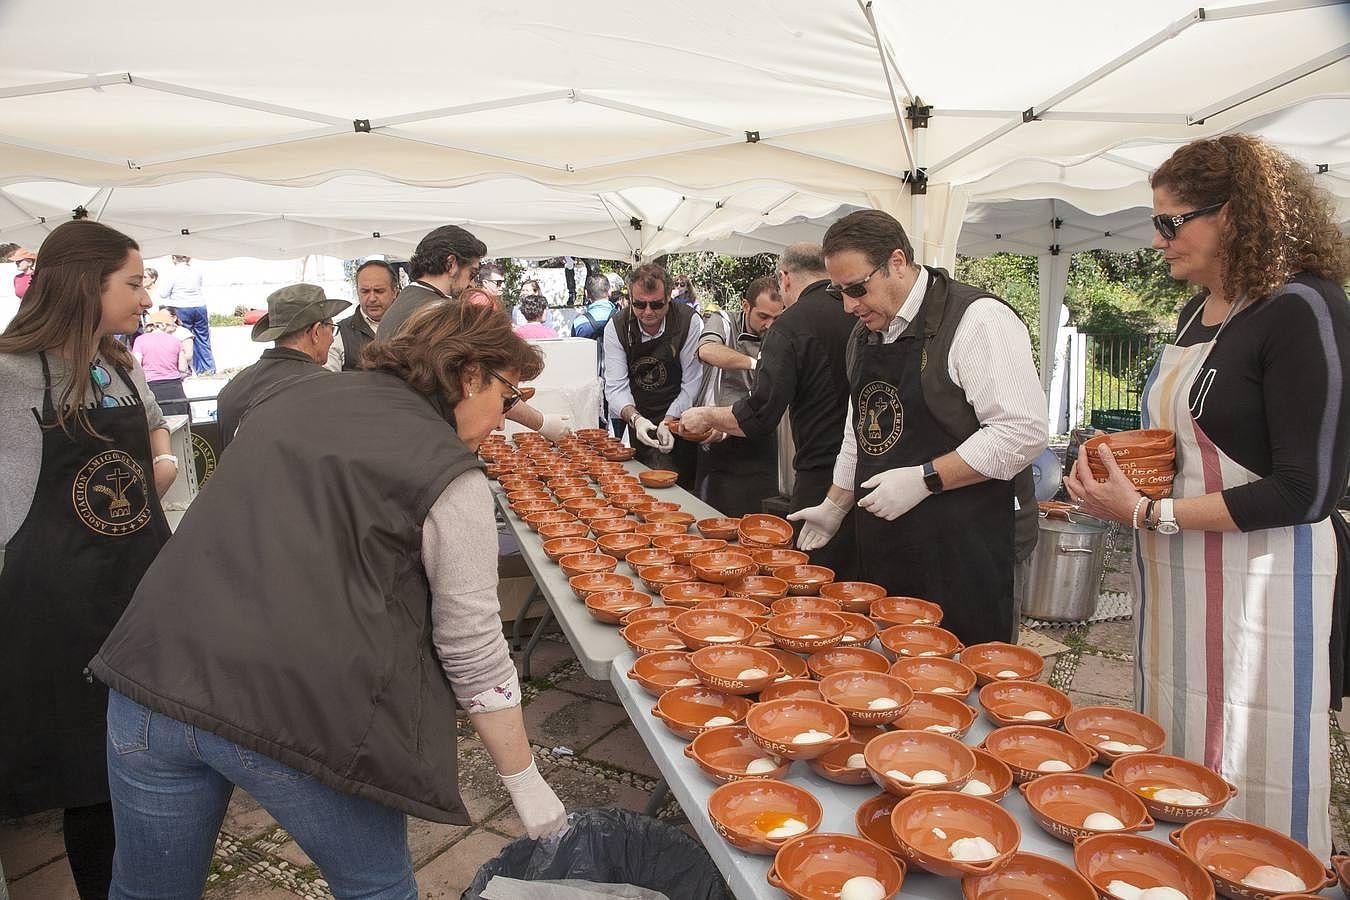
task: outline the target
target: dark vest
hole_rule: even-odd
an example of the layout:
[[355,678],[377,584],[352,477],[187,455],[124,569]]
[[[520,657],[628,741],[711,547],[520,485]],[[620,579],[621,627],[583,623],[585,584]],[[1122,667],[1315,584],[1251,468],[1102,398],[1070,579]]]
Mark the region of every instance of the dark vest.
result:
[[217,418],[222,452],[230,444],[245,415],[255,403],[271,392],[273,386],[318,373],[329,374],[328,370],[301,351],[285,347],[273,347],[265,350],[257,362],[236,374],[220,391],[217,397]]
[[[934,417],[958,444],[979,430],[980,422],[963,391],[950,377],[948,361],[953,340],[961,320],[972,303],[979,299],[991,297],[1006,305],[1006,301],[978,288],[952,280],[945,270],[926,266],[929,279],[924,301],[926,311],[923,325],[926,350],[921,382],[924,399]],[[1037,505],[1033,475],[1029,466],[1014,477],[1014,491],[1017,501],[1014,523],[1014,553],[1017,560],[1026,559],[1034,548],[1038,537]],[[869,340],[878,339],[859,321],[854,327],[846,349],[846,365],[851,385],[857,382],[858,347]]]
[[661,336],[645,341],[641,339],[639,323],[631,308],[625,308],[613,317],[616,334],[626,356],[631,390],[639,414],[658,424],[665,416],[668,409],[680,393],[683,375],[680,354],[688,335],[695,311],[684,303],[672,302],[667,305],[665,328]]
[[342,338],[344,356],[343,371],[360,369],[361,354],[367,344],[374,339],[375,334],[359,308],[354,314],[338,323],[338,330]]
[[334,788],[435,822],[469,824],[457,787],[455,701],[432,644],[429,587],[421,560],[422,525],[430,507],[452,479],[479,464],[431,402],[388,373],[363,371],[297,381],[255,408],[220,466],[191,506],[175,535],[144,576],[126,612],[90,666],[101,681],[153,710],[204,729],[305,772]]

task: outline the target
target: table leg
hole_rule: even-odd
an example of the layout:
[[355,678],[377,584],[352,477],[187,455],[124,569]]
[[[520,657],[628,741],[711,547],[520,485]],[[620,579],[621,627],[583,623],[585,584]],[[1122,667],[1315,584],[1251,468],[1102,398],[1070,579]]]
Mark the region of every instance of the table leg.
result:
[[521,677],[528,680],[531,676],[531,657],[546,628],[554,622],[554,614],[551,606],[545,612],[530,639],[523,652],[522,659]]
[[512,630],[511,649],[518,652],[521,648],[524,622],[533,606],[544,599],[542,592],[536,583],[524,604],[516,615]]
[[671,795],[666,779],[660,778],[653,788],[650,797],[644,810],[644,814],[650,817],[655,817]]

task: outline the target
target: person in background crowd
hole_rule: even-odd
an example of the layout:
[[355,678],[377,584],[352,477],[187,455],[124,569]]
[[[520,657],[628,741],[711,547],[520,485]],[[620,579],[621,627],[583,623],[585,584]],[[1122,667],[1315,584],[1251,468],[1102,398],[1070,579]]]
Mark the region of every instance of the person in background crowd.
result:
[[515,328],[515,333],[522,338],[531,339],[555,339],[559,336],[556,331],[544,323],[543,319],[548,309],[547,300],[541,295],[524,295],[520,301],[521,311],[526,323]]
[[[745,291],[740,312],[733,317],[721,309],[707,317],[698,347],[698,359],[707,365],[702,400],[706,406],[729,407],[750,394],[763,338],[785,307],[776,281],[771,275],[754,279]],[[698,455],[697,495],[724,515],[736,517],[762,510],[763,501],[778,494],[777,442],[772,431],[756,439],[728,435],[715,428]]]
[[34,274],[34,267],[37,257],[30,251],[20,248],[11,255],[10,260],[16,264],[17,272],[13,280],[13,289],[15,296],[22,300],[31,284]]
[[394,336],[374,341],[365,352],[366,370],[297,381],[257,408],[139,587],[128,610],[89,666],[108,686],[108,767],[118,830],[113,889],[119,897],[200,897],[234,787],[243,788],[278,821],[317,865],[337,898],[416,898],[406,815],[454,825],[471,824],[458,788],[456,704],[464,710],[509,794],[527,836],[545,839],[566,827],[566,810],[536,766],[521,712],[521,688],[503,635],[497,593],[497,537],[490,489],[474,451],[521,396],[516,383],[540,374],[540,353],[513,335],[505,315],[457,302],[423,306]]
[[899,222],[880,210],[859,210],[830,225],[823,242],[824,261],[833,282],[829,289],[858,320],[845,348],[850,390],[849,411],[829,493],[820,505],[789,514],[790,519],[803,522],[797,545],[808,550],[827,542],[861,493],[855,524],[861,578],[885,586],[889,594],[926,598],[944,607],[943,625],[966,644],[1016,640],[1018,619],[1013,588],[1015,509],[1028,518],[1034,542],[1036,505],[1027,467],[1048,444],[1046,407],[1026,328],[1011,308],[982,290],[953,281],[945,271],[914,264],[912,245]]
[[160,298],[164,306],[172,307],[179,322],[193,334],[193,368],[196,375],[215,375],[215,366],[209,326],[209,314],[203,299],[201,272],[192,266],[190,257],[183,255],[172,255],[174,267],[167,284],[161,289]]
[[575,305],[577,293],[576,288],[576,258],[569,256],[562,256],[565,282],[567,294],[566,305],[571,306]]
[[276,393],[281,386],[313,374],[330,374],[324,365],[329,358],[329,349],[337,330],[333,317],[352,305],[348,300],[327,298],[321,287],[302,283],[280,288],[267,298],[268,312],[256,322],[252,330],[252,339],[256,342],[275,341],[274,346],[264,351],[258,361],[235,375],[221,390],[217,398],[217,415],[222,450],[229,446],[250,411]]
[[647,263],[634,269],[629,281],[630,306],[612,316],[604,331],[605,398],[612,413],[615,409],[633,431],[638,459],[652,468],[673,469],[680,473],[679,485],[692,491],[696,475],[697,445],[674,436],[668,424],[692,405],[702,379],[703,367],[696,355],[703,320],[689,306],[669,302],[670,275],[662,266]]
[[477,286],[470,286],[461,293],[458,299],[463,302],[489,309],[502,310],[501,300],[494,298],[488,290]]
[[[786,248],[778,262],[777,277],[786,309],[763,339],[750,394],[729,407],[699,407],[685,412],[681,424],[696,431],[714,429],[732,435],[761,438],[774,434],[787,416],[795,452],[793,459],[794,477],[790,509],[794,512],[823,503],[829,488],[848,405],[848,380],[843,351],[856,321],[825,289],[829,284],[819,244],[795,243]],[[809,551],[812,563],[834,569],[837,580],[857,580],[856,548],[853,529],[854,511],[847,512],[834,536],[826,543]]]
[[133,355],[141,365],[150,388],[165,415],[187,415],[189,406],[183,385],[183,378],[192,372],[190,350],[169,332],[174,326],[174,318],[166,310],[159,310],[149,315],[144,331],[136,337],[132,350]]
[[540,282],[534,278],[528,278],[521,282],[520,291],[520,297],[523,298],[527,296],[544,296]]
[[[572,321],[570,327],[571,336],[593,339],[597,344],[598,375],[604,379],[604,330],[607,323],[618,308],[611,296],[611,282],[608,276],[597,273],[587,276],[584,289],[586,303]],[[602,407],[599,428],[612,427],[615,438],[622,439],[626,425],[622,420],[612,416],[606,398],[602,396]]]
[[671,302],[679,302],[698,310],[699,302],[694,288],[688,277],[684,275],[675,275],[671,292]]
[[362,350],[375,336],[385,312],[392,303],[398,292],[398,275],[392,266],[383,260],[368,260],[357,269],[355,277],[358,306],[352,315],[338,323],[337,333],[329,350],[326,366],[331,371],[353,370],[360,367]]
[[506,279],[504,269],[497,263],[486,263],[480,267],[476,281],[476,285],[485,291],[495,301],[500,302]]
[[1165,346],[1143,388],[1142,425],[1175,433],[1175,472],[1170,499],[1149,502],[1120,470],[1109,450],[1100,455],[1109,478],[1096,482],[1082,453],[1065,483],[1071,497],[1089,514],[1135,527],[1136,705],[1163,725],[1169,740],[1164,750],[1203,763],[1239,787],[1225,812],[1285,832],[1323,858],[1331,852],[1329,714],[1346,693],[1346,626],[1350,615],[1350,528],[1335,509],[1350,474],[1350,395],[1344,387],[1350,365],[1350,311],[1342,285],[1350,275],[1350,256],[1330,197],[1316,187],[1308,168],[1251,135],[1231,134],[1182,146],[1151,177],[1157,248],[1175,277],[1202,289],[1180,312],[1175,343]]
[[114,848],[114,825],[108,790],[105,736],[106,689],[86,678],[88,662],[123,613],[140,578],[170,536],[159,500],[174,482],[178,470],[164,419],[137,361],[112,336],[133,330],[151,301],[143,286],[143,261],[135,240],[87,218],[54,227],[39,249],[33,281],[14,319],[0,336],[0,545],[3,549],[0,583],[0,712],[6,735],[0,743],[0,817],[9,818],[62,808],[66,854],[80,898],[107,898]]
[[144,277],[144,286],[148,293],[156,289],[158,278],[158,271],[151,267],[146,267]]
[[610,299],[618,309],[626,306],[625,284],[623,279],[619,274],[611,272],[606,275],[610,285]]

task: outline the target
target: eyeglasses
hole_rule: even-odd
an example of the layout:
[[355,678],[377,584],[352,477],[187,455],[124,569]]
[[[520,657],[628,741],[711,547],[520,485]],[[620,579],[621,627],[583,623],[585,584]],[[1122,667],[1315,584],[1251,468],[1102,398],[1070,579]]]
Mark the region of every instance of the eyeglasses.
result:
[[825,291],[836,299],[840,299],[844,295],[856,299],[865,296],[867,292],[867,282],[885,267],[886,262],[874,268],[865,278],[847,285],[839,285],[831,284],[826,286]]
[[103,396],[103,392],[111,385],[111,376],[105,367],[100,364],[96,363],[90,365],[90,376],[91,382],[100,396],[99,402],[102,407],[109,408],[117,406],[119,402],[113,397]]
[[511,394],[502,398],[502,414],[504,415],[508,412],[518,403],[525,399],[518,388],[502,376],[495,371],[489,370],[489,374],[498,381],[510,388]]
[[1151,218],[1152,223],[1159,234],[1166,240],[1174,240],[1180,226],[1193,219],[1212,214],[1218,211],[1225,205],[1226,201],[1220,203],[1181,214],[1169,215],[1156,215]]
[[663,300],[644,301],[634,300],[630,300],[630,305],[634,308],[640,310],[645,310],[649,309],[658,311],[666,306],[667,301]]
[[494,278],[487,279],[487,283],[493,284],[499,287],[503,286],[505,283],[505,279],[500,277]]

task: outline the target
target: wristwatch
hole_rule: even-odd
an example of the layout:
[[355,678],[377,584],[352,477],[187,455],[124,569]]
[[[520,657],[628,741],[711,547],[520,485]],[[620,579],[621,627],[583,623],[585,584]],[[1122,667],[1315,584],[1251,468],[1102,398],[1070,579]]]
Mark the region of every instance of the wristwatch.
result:
[[939,494],[945,489],[940,475],[936,470],[932,461],[922,464],[923,481],[931,494]]
[[1169,498],[1160,501],[1158,505],[1159,513],[1159,520],[1157,526],[1157,533],[1164,535],[1176,535],[1180,530],[1174,516],[1173,500]]

